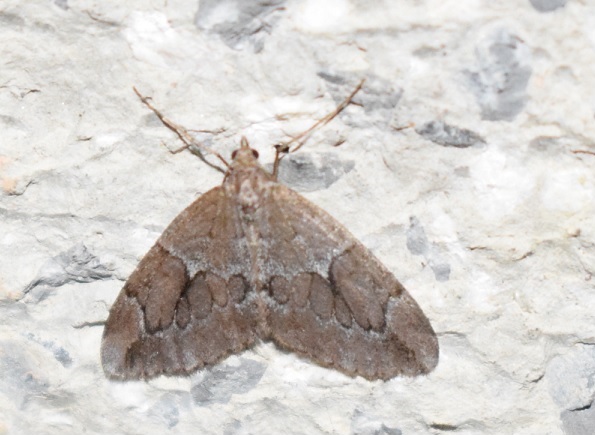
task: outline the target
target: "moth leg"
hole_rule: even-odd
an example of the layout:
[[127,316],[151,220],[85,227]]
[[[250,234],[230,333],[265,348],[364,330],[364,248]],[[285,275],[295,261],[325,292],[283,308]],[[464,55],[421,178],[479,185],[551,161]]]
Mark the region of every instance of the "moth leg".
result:
[[205,157],[203,153],[211,154],[218,158],[225,166],[226,168],[230,168],[230,164],[218,153],[214,150],[195,140],[193,136],[189,133],[187,129],[172,121],[155,108],[150,101],[152,97],[145,97],[134,87],[132,88],[143,104],[145,104],[156,115],[165,126],[175,133],[184,144],[184,146],[169,152],[176,154],[187,149],[191,152],[196,155],[205,163],[211,167],[225,174],[228,171],[208,161]]
[[274,146],[275,148],[275,157],[274,161],[273,166],[272,176],[274,180],[277,180],[278,176],[279,167],[281,159],[287,154],[289,153],[289,147],[286,145],[278,144]]

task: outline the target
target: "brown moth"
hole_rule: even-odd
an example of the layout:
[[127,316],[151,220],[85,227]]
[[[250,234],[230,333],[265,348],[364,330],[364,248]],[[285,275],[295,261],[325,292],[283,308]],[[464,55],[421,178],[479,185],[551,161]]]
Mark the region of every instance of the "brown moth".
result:
[[[131,275],[111,309],[105,326],[101,348],[103,370],[109,378],[122,380],[147,379],[162,375],[186,375],[254,345],[259,340],[268,341],[326,367],[333,368],[352,376],[359,375],[370,380],[391,378],[398,375],[418,375],[430,372],[438,363],[438,341],[429,321],[415,301],[394,276],[350,232],[324,211],[276,180],[277,159],[272,174],[258,165],[258,153],[242,137],[241,146],[233,154],[222,184],[205,193],[174,219]],[[163,116],[143,100],[165,122]]]

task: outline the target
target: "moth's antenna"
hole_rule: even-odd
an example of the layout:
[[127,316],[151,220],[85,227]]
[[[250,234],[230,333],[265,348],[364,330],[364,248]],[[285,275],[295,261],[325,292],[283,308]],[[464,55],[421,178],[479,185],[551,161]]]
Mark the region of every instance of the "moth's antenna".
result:
[[[281,144],[275,145],[276,152],[272,175],[276,178],[277,177],[279,165],[282,158],[287,154],[295,152],[301,148],[309,138],[314,130],[327,124],[343,111],[348,105],[352,103],[355,96],[362,88],[365,81],[363,78],[347,98],[340,103],[333,111],[316,121],[310,128],[295,136],[287,142]],[[293,148],[290,145],[295,144]]]
[[175,150],[170,150],[171,154],[176,154],[187,149],[191,152],[196,155],[205,163],[211,167],[225,174],[226,170],[208,161],[205,157],[203,153],[211,154],[215,156],[228,168],[230,168],[230,164],[217,152],[201,143],[197,142],[191,134],[183,127],[177,124],[166,117],[157,109],[152,104],[149,100],[151,100],[151,97],[145,97],[134,87],[132,88],[143,104],[145,104],[158,117],[165,126],[174,132],[185,145],[182,147]]

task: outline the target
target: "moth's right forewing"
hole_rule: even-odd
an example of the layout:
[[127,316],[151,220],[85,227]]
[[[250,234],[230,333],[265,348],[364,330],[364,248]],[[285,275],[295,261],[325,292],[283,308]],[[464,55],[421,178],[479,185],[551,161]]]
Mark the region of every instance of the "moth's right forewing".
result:
[[268,286],[269,293],[268,334],[279,345],[326,366],[369,379],[388,379],[398,375],[416,375],[430,372],[438,363],[438,341],[430,323],[418,305],[392,274],[346,229],[325,212],[285,186],[277,185],[266,206],[267,218],[261,222],[260,233],[263,238],[262,279]]

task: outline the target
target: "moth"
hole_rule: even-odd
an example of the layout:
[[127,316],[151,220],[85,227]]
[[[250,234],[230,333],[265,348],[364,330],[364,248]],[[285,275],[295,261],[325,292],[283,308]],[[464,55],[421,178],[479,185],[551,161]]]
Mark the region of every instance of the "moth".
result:
[[[437,338],[429,321],[413,298],[385,266],[344,227],[328,214],[277,180],[280,157],[289,147],[278,147],[273,172],[267,172],[258,162],[258,152],[242,137],[240,147],[233,152],[230,163],[214,152],[227,166],[222,184],[203,194],[173,220],[128,279],[112,307],[105,325],[101,348],[101,360],[106,377],[121,380],[148,379],[161,375],[179,376],[187,375],[252,346],[259,341],[271,341],[281,348],[326,367],[371,380],[426,374],[437,366],[439,351]],[[192,140],[188,132],[167,119],[135,90],[142,101],[188,145]],[[312,127],[328,122],[348,104],[361,86],[363,81],[345,102]]]

